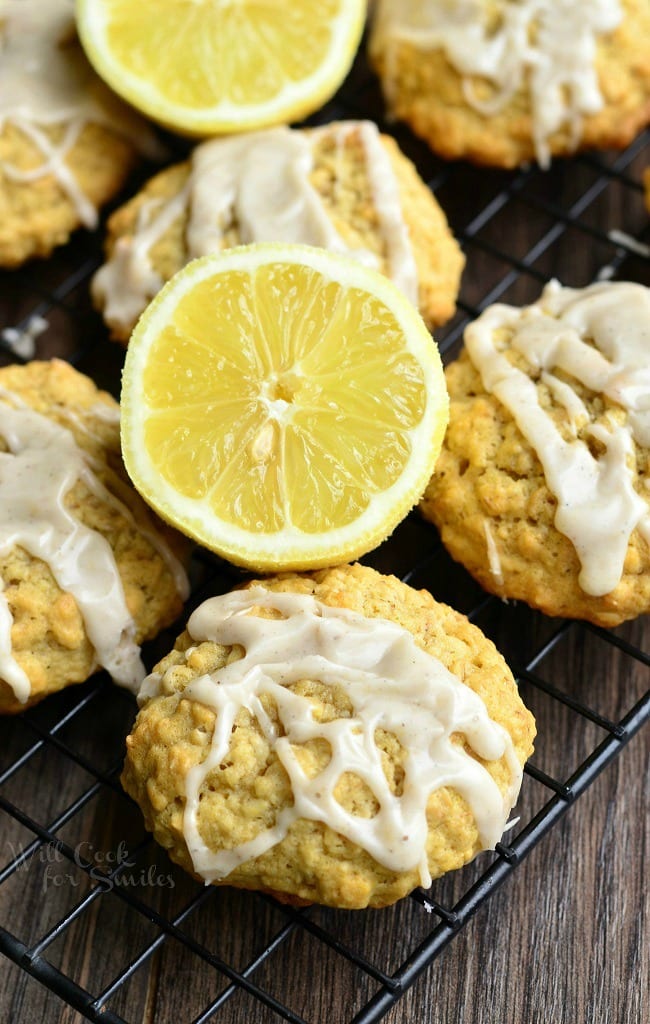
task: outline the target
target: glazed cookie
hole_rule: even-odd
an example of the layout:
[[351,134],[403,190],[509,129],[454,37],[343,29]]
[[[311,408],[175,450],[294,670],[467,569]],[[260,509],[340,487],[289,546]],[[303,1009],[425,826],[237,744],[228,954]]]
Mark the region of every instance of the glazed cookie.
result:
[[387,105],[392,114],[406,122],[445,158],[465,157],[478,163],[511,168],[534,159],[547,168],[552,156],[570,154],[581,148],[623,148],[650,119],[650,61],[647,54],[650,35],[650,4],[645,0],[488,0],[465,0],[452,4],[439,0],[378,0],[370,41],[370,58],[381,78]]
[[87,62],[74,33],[74,0],[0,0],[0,266],[14,267],[35,256],[48,256],[54,247],[67,241],[71,232],[81,225],[96,227],[98,208],[119,191],[140,153],[150,157],[161,156],[160,146],[144,121],[119,100],[101,82]]
[[413,166],[390,137],[380,135],[372,122],[344,122],[304,131],[284,127],[206,142],[196,148],[188,162],[170,168],[153,178],[143,191],[110,218],[106,263],[93,279],[93,296],[116,338],[126,342],[139,315],[164,282],[193,258],[231,246],[252,241],[300,242],[346,252],[390,275],[420,310],[429,326],[444,322],[453,314],[464,258],[448,227],[444,214]]
[[499,304],[489,308],[466,331],[464,352],[445,370],[450,397],[450,423],[438,464],[421,504],[422,513],[439,527],[445,546],[487,590],[504,597],[521,599],[549,614],[580,618],[608,627],[650,610],[650,373],[648,355],[650,331],[650,289],[632,283],[599,283],[578,291],[550,283],[537,303],[522,309]]
[[122,783],[143,810],[146,824],[174,860],[203,881],[265,891],[291,903],[315,902],[347,909],[387,905],[498,842],[518,794],[524,761],[531,754],[535,723],[519,697],[512,675],[492,643],[461,614],[396,580],[357,564],[309,574],[275,576],[206,602],[195,611],[174,650],[145,681],[139,699],[143,705],[128,743]]
[[187,592],[187,579],[175,553],[181,543],[154,518],[129,483],[121,463],[119,437],[119,408],[113,399],[64,362],[55,360],[0,369],[0,582],[0,713],[17,712],[72,683],[83,681],[100,666],[108,670],[116,682],[136,690],[144,675],[138,644],[175,619]]

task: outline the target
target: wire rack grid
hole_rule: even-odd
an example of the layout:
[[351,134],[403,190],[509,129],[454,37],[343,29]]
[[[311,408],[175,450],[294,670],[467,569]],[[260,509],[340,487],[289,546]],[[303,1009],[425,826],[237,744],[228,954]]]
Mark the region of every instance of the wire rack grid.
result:
[[[0,763],[0,951],[76,1010],[75,1019],[130,1024],[151,1019],[151,994],[155,991],[157,1021],[283,1020],[301,1024],[328,1019],[326,993],[344,976],[351,1024],[380,1020],[650,717],[648,633],[639,622],[608,632],[582,623],[553,621],[517,605],[505,605],[486,595],[446,555],[433,528],[411,515],[388,542],[366,560],[462,610],[497,642],[517,676],[524,698],[538,718],[537,752],[526,770],[518,821],[494,852],[385,911],[364,915],[313,908],[295,911],[264,896],[198,886],[172,865],[144,831],[139,816],[119,786],[124,740],[136,712],[131,698],[100,675],[3,724]],[[600,276],[649,281],[649,253],[639,171],[650,159],[650,134],[639,137],[625,152],[612,156],[585,155],[555,165],[549,173],[531,167],[509,174],[441,163],[404,128],[384,124],[377,86],[361,56],[340,93],[315,120],[369,117],[394,134],[438,198],[468,255],[458,314],[436,337],[446,360],[456,352],[465,324],[491,301],[531,302],[552,275],[577,288]],[[64,357],[117,394],[123,351],[107,342],[105,330],[89,306],[88,281],[100,259],[101,235],[80,235],[51,261],[0,278],[1,326],[23,330],[39,316],[48,323],[35,345],[38,357]],[[202,551],[195,558],[192,606],[208,595],[229,589],[240,575]],[[594,659],[611,664],[611,673],[632,681],[624,698],[584,686]],[[310,999],[294,1000],[299,987],[291,969],[296,949],[315,965]],[[149,665],[172,644],[172,629],[145,652]],[[4,339],[2,362],[21,358]],[[171,961],[175,965],[170,979],[163,968]]]

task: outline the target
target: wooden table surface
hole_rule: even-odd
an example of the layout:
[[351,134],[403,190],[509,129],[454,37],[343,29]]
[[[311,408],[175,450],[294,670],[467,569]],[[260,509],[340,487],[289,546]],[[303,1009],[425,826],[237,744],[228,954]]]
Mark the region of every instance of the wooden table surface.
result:
[[[385,1017],[388,1022],[435,1021],[474,1024],[560,1024],[640,1024],[650,1019],[648,938],[648,728],[644,729],[575,804]],[[258,982],[309,1021],[348,1022],[370,992],[363,978],[342,959],[299,930],[256,975]],[[85,989],[96,995],[158,934],[156,929],[109,894],[101,896],[46,951],[47,958]],[[169,939],[109,1006],[130,1022],[192,1022],[223,986],[218,972]],[[50,848],[42,847],[28,866],[0,887],[0,923],[28,945],[43,935],[92,891],[83,873]],[[83,856],[94,850],[105,857],[125,842],[129,861],[154,865],[154,879],[175,881],[175,888],[138,887],[131,891],[165,916],[202,893],[153,849],[143,861],[136,856],[138,826],[122,798],[101,792],[58,833]],[[283,913],[258,897],[226,891],[211,892],[186,933],[238,967],[249,960],[283,927]],[[316,909],[311,918],[380,967],[424,936],[433,923],[424,910],[406,900],[403,907],[385,911],[343,914]],[[1,792],[44,824],[70,805],[90,780],[79,770],[66,770],[65,759],[49,749]],[[84,1019],[17,966],[4,960],[0,972],[0,1020],[25,1024],[35,1021],[73,1023]],[[566,718],[553,703],[536,709],[540,734],[536,762],[549,758],[567,767],[582,753],[583,738],[567,734]],[[233,1024],[282,1019],[244,994],[235,996],[212,1019]],[[590,665],[589,687],[601,692],[633,687],[625,672],[598,673],[598,663]],[[2,863],[31,840],[28,830],[19,829],[3,814]],[[104,752],[115,744],[101,715],[85,747]],[[3,731],[3,744],[16,742],[17,725]],[[639,695],[647,670],[635,673],[634,694]],[[74,751],[85,750],[78,737],[65,737]],[[434,884],[435,896],[450,888]],[[20,751],[5,751],[3,762]],[[110,701],[104,692],[95,701]]]
[[[65,989],[73,1004],[105,994],[106,1020],[179,1024],[208,1019],[205,1009],[222,996],[209,1019],[230,1024],[283,1019],[246,990],[229,991],[224,962],[308,1022],[350,1022],[379,987],[355,957],[391,975],[439,923],[422,904],[410,899],[385,911],[346,914],[313,907],[303,918],[259,896],[200,887],[183,875],[145,836],[139,816],[117,783],[125,736],[135,713],[132,698],[100,678],[51,699],[25,716],[0,722],[0,918],[5,952],[25,953],[23,966],[0,958],[0,1022],[77,1022],[86,1018],[31,975]],[[639,1024],[650,1021],[649,886],[649,734],[646,726],[557,822],[385,1016],[386,1022],[461,1022],[465,1024]],[[607,238],[609,228],[648,239],[639,184],[642,168],[650,162],[650,138],[620,161],[587,157],[560,163],[548,173],[512,174],[441,165],[403,128],[394,131],[436,192],[466,248],[468,263],[461,296],[466,310],[498,296],[517,303],[535,298],[544,279],[557,275],[565,284],[583,286],[612,261],[615,275],[648,283],[648,261]],[[50,325],[37,341],[37,355],[72,357],[103,386],[117,390],[122,351],[110,343],[88,300],[88,271],[99,250],[101,232],[94,238],[81,236],[52,260],[0,277],[0,330],[41,312]],[[650,688],[649,665],[584,626],[570,626],[534,665],[542,680],[616,723],[625,716]],[[417,564],[412,581],[467,612],[481,601],[476,587],[437,548],[434,532],[412,516],[370,560],[383,570],[403,574]],[[534,766],[562,784],[606,738],[607,732],[529,682],[521,688],[539,723]],[[522,607],[491,602],[476,620],[493,636],[515,669],[528,664],[559,625]],[[322,118],[377,111],[378,96],[362,65],[356,67],[342,94]],[[496,857],[488,853],[462,871],[434,884],[432,898],[451,908]],[[553,795],[546,785],[526,775],[514,838]],[[637,651],[650,652],[650,623],[647,617],[614,632]],[[209,560],[197,569],[212,590],[228,585]],[[147,653],[150,664],[170,640],[169,635]],[[462,314],[438,338],[455,338]],[[113,882],[103,876],[118,867]]]

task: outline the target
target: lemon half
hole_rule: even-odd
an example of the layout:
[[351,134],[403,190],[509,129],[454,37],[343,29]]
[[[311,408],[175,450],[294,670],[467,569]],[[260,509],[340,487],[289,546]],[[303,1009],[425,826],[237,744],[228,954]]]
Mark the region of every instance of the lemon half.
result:
[[96,71],[115,91],[141,111],[170,128],[198,136],[240,131],[298,120],[317,109],[333,95],[350,68],[360,40],[366,13],[366,0],[153,0],[77,0],[77,25],[82,44]]
[[418,313],[389,279],[345,257],[299,245],[255,244],[194,260],[169,281],[143,314],[132,335],[125,362],[122,396],[122,443],[125,465],[137,489],[159,514],[183,532],[234,563],[260,571],[315,568],[352,560],[372,549],[390,533],[420,497],[433,471],[448,419],[448,400],[439,352]]

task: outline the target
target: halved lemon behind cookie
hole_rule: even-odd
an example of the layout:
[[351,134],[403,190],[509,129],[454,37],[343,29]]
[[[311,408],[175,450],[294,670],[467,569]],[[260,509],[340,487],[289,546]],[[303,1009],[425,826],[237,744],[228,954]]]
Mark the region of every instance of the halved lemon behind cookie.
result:
[[96,71],[116,92],[146,114],[170,128],[198,136],[248,130],[269,125],[296,121],[317,109],[333,95],[350,68],[360,40],[366,13],[366,0],[139,0],[77,0],[77,23],[82,44]]
[[393,530],[422,494],[434,467],[448,419],[448,400],[439,352],[418,313],[389,279],[345,257],[298,245],[256,244],[193,261],[169,281],[140,318],[127,351],[122,390],[122,445],[126,467],[137,489],[160,515],[197,541],[235,563],[261,571],[315,568],[352,560],[375,547]]

